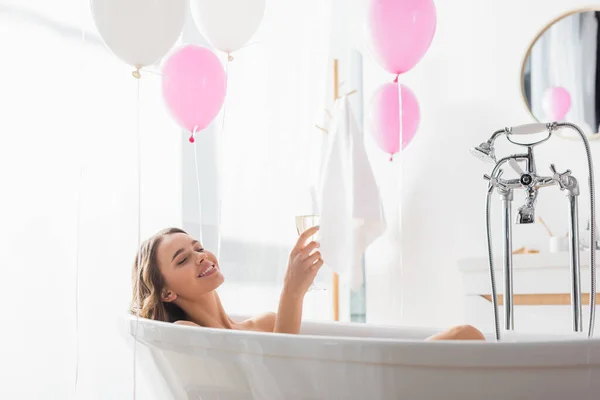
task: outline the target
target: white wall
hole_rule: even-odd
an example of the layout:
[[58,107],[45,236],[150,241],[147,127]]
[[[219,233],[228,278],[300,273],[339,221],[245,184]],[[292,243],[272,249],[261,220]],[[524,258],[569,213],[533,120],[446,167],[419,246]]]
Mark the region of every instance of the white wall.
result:
[[[0,273],[4,284],[2,326],[0,333],[0,399],[75,399],[76,353],[79,349],[78,399],[130,398],[133,386],[132,375],[133,360],[131,349],[118,329],[119,319],[127,314],[131,295],[131,268],[138,243],[138,184],[136,116],[137,109],[136,80],[131,77],[131,70],[105,49],[94,30],[87,1],[23,2],[19,0],[0,5],[0,46],[3,59],[0,75],[0,133],[0,182],[2,189],[0,201]],[[160,95],[160,77],[146,73],[142,78],[139,102],[142,161],[142,182],[141,233],[144,238],[162,227],[181,224],[180,143],[179,131],[168,116]],[[80,234],[77,235],[77,196],[81,198]],[[76,309],[76,276],[79,282],[79,305]],[[140,378],[137,385],[141,393],[147,387]],[[86,11],[83,19],[78,15],[79,5]],[[83,42],[81,33],[82,25],[88,34]],[[75,270],[79,247],[78,276]],[[78,175],[83,165],[83,177]]]
[[[546,24],[563,12],[585,6],[588,2],[581,0],[563,1],[557,0],[503,1],[481,0],[437,0],[438,17],[437,32],[429,52],[415,68],[399,79],[414,91],[419,101],[422,113],[420,131],[403,155],[404,172],[403,217],[404,237],[402,245],[405,278],[400,282],[397,264],[394,271],[382,271],[378,261],[378,249],[375,245],[370,253],[367,311],[369,321],[376,322],[445,326],[464,322],[461,278],[456,266],[457,260],[463,257],[486,255],[484,212],[486,183],[482,179],[482,174],[490,171],[489,167],[469,155],[468,149],[488,139],[494,130],[509,126],[533,122],[521,95],[520,73],[522,60],[531,41]],[[549,163],[554,162],[559,170],[571,169],[581,184],[580,223],[583,230],[588,216],[587,172],[583,144],[556,138],[540,148],[537,155],[539,173],[549,174]],[[554,231],[564,235],[567,231],[566,198],[557,188],[541,190],[538,200],[537,214],[542,216]],[[539,223],[531,226],[515,226],[514,248],[524,246],[547,251],[547,235]],[[393,77],[382,70],[372,58],[365,57],[364,93],[366,103],[378,84],[391,81]],[[384,192],[390,191],[388,156],[372,148],[371,156]],[[592,142],[596,165],[600,163],[600,143]],[[389,303],[399,305],[401,296],[404,301],[404,314],[402,319],[398,308],[392,310]],[[497,252],[500,244],[500,225],[496,222],[494,232]],[[521,193],[515,195],[514,210],[522,204],[523,198]],[[506,147],[498,144],[497,154],[508,154]],[[499,220],[499,201],[494,219]],[[393,301],[386,298],[385,293],[391,294]]]

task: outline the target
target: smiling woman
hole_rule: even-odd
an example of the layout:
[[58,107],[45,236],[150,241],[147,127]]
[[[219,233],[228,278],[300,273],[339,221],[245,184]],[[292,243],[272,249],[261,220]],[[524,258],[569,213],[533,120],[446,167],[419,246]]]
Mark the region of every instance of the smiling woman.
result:
[[191,237],[183,230],[176,228],[168,228],[160,231],[143,243],[133,265],[133,299],[131,312],[145,318],[167,322],[201,325],[205,327],[290,333],[298,333],[301,325],[303,298],[323,262],[317,249],[320,245],[313,241],[307,243],[310,237],[319,229],[314,226],[301,234],[290,256],[286,277],[280,300],[278,314],[265,314],[236,324],[225,312],[216,290],[224,281],[216,256],[202,247],[201,243]]
[[[216,290],[224,281],[216,256],[203,248],[201,244],[179,228],[168,228],[158,232],[142,244],[133,266],[133,299],[131,312],[144,318],[187,325],[227,329],[296,334],[300,333],[304,297],[316,274],[323,264],[319,250],[319,243],[309,239],[317,232],[320,227],[311,227],[300,234],[297,242],[291,251],[277,313],[264,313],[246,320],[235,322],[225,311]],[[483,340],[483,335],[476,328],[469,326],[459,326],[430,337],[429,340]]]

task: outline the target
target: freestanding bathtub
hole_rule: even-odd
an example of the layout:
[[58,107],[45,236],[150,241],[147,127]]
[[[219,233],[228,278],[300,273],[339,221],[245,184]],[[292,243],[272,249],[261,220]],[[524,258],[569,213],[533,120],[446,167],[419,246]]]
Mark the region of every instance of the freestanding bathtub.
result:
[[128,334],[133,336],[137,328],[137,354],[138,366],[150,380],[154,393],[162,393],[159,398],[212,400],[285,399],[380,399],[541,400],[558,399],[563,400],[600,399],[600,340],[578,335],[564,336],[510,335],[497,342],[490,338],[488,342],[423,342],[434,330],[337,323],[304,323],[301,335],[267,334],[192,327],[139,319],[134,316],[126,318]]

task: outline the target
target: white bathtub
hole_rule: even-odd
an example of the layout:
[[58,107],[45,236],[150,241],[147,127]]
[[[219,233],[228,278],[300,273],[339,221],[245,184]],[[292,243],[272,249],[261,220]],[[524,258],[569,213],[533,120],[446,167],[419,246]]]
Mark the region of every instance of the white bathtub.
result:
[[[600,339],[589,340],[583,336],[539,336],[514,334],[505,338],[503,342],[422,342],[433,330],[383,327],[359,324],[321,323],[304,323],[301,335],[266,334],[182,326],[140,319],[138,324],[137,347],[138,366],[154,386],[153,391],[163,399],[245,400],[252,399],[426,399],[497,400],[600,399]],[[136,317],[128,317],[127,321],[129,336],[136,331]]]

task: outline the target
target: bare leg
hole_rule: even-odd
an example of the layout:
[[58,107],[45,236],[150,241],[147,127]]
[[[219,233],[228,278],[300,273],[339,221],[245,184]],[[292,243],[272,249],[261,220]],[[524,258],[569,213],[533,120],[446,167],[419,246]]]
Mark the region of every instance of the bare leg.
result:
[[457,326],[445,331],[432,336],[426,339],[428,341],[453,340],[485,340],[484,336],[479,330],[472,326],[468,325],[460,325],[462,326]]

